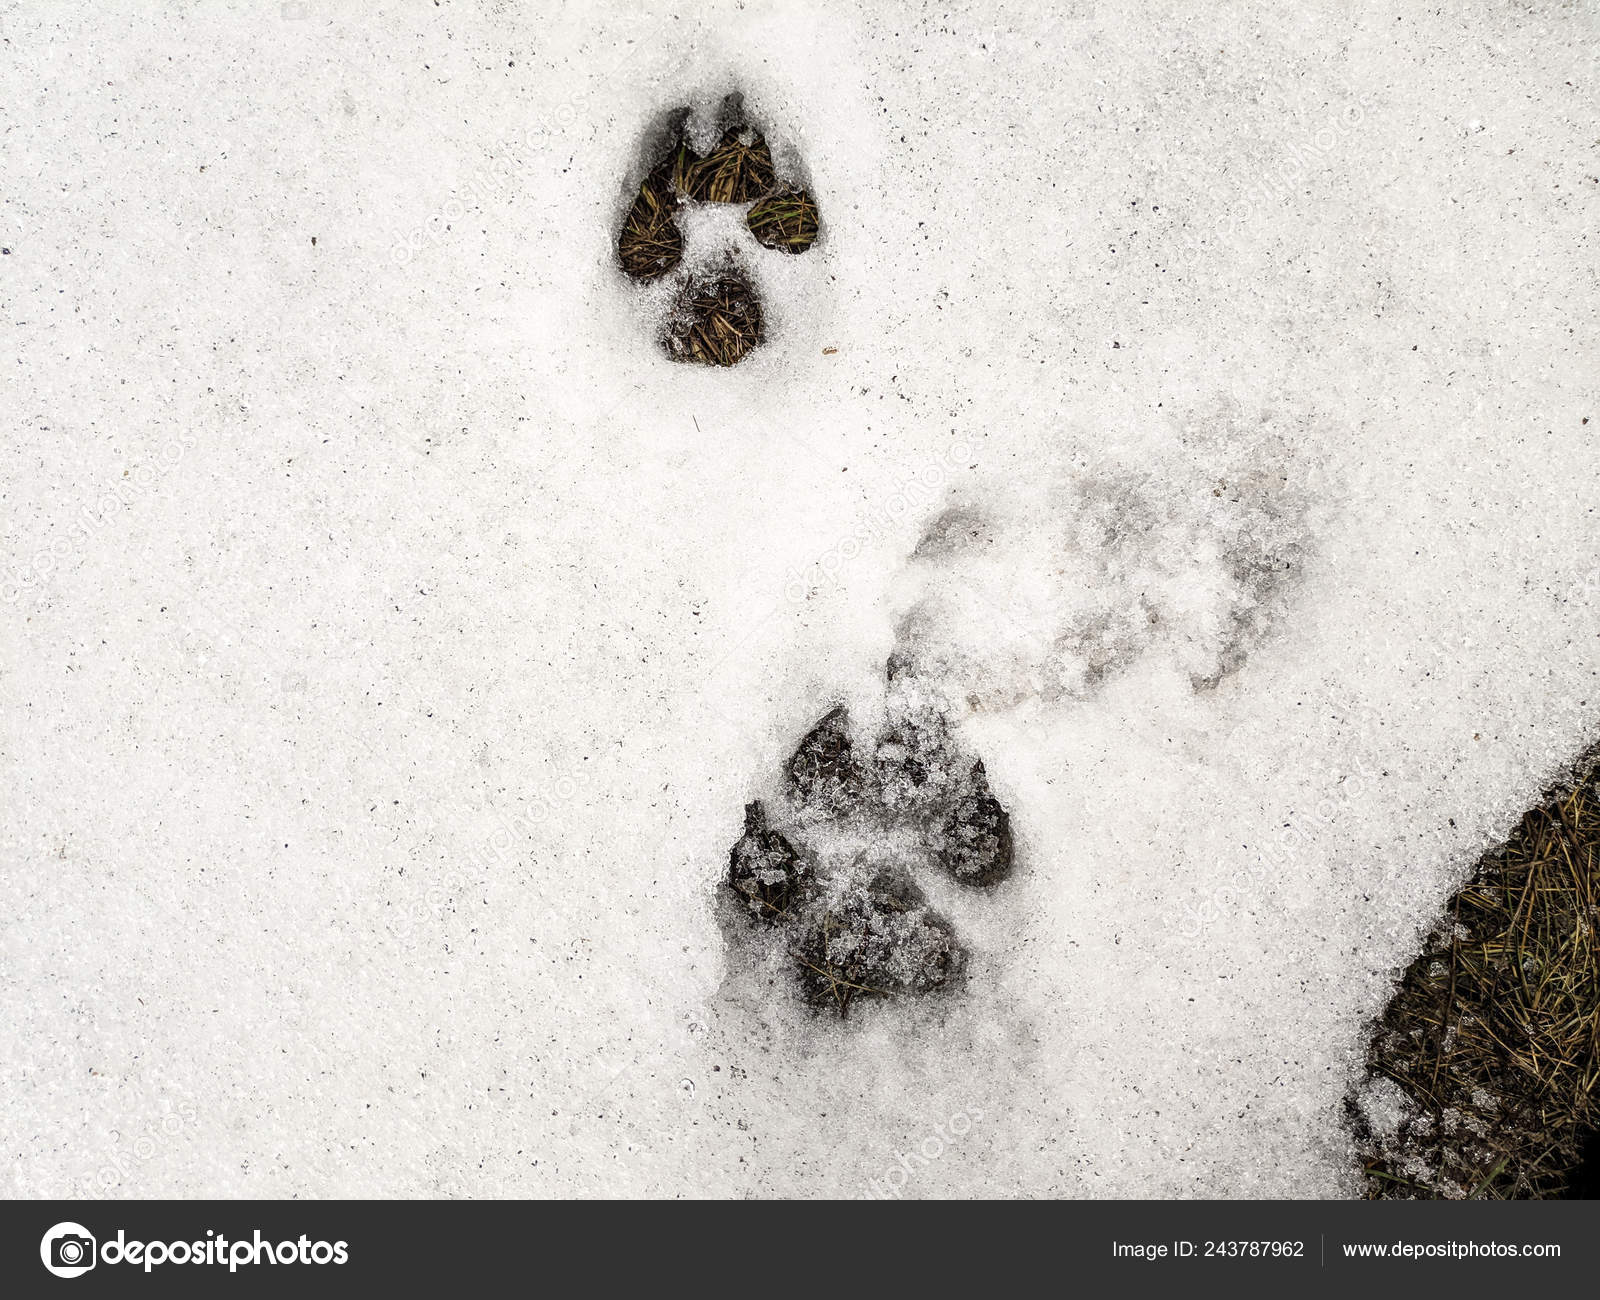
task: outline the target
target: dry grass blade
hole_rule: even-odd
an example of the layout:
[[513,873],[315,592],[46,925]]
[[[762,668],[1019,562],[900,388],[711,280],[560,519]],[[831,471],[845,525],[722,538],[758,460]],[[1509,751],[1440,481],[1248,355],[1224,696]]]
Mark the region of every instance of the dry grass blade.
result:
[[685,287],[667,332],[666,341],[670,353],[678,360],[725,367],[735,365],[763,342],[763,319],[756,292],[748,280],[736,270],[728,270],[709,283],[691,280]]
[[691,170],[700,160],[685,140],[680,139],[674,146],[670,155],[661,166],[667,180],[675,194],[682,195],[688,192],[689,177]]
[[703,158],[687,163],[682,172],[682,188],[689,197],[705,202],[726,203],[752,202],[768,192],[775,183],[774,164],[764,137],[756,133],[746,144],[738,131],[728,131],[712,151]]
[[830,911],[823,916],[820,932],[820,941],[815,944],[816,961],[811,960],[803,950],[793,954],[797,963],[808,974],[803,980],[812,1004],[823,1005],[832,1002],[842,1018],[847,1018],[851,1004],[857,994],[888,997],[893,995],[890,990],[866,984],[850,979],[847,972],[833,961],[829,954],[829,940],[834,930],[835,918]]
[[673,161],[669,160],[653,170],[642,184],[625,221],[618,245],[619,258],[625,273],[638,280],[645,281],[657,278],[673,270],[680,263],[683,253],[683,238],[673,217],[678,201],[672,178]]
[[1581,762],[1577,781],[1529,812],[1506,845],[1482,859],[1473,880],[1452,901],[1450,922],[1433,932],[1420,958],[1408,969],[1368,1047],[1368,1080],[1391,1080],[1404,1104],[1397,1130],[1377,1133],[1358,1104],[1351,1111],[1371,1197],[1435,1197],[1539,1198],[1567,1195],[1594,1178],[1595,1134],[1600,1122],[1600,751]]
[[817,205],[805,191],[793,191],[756,202],[747,215],[747,226],[758,241],[766,247],[796,254],[806,251],[817,238],[819,226]]

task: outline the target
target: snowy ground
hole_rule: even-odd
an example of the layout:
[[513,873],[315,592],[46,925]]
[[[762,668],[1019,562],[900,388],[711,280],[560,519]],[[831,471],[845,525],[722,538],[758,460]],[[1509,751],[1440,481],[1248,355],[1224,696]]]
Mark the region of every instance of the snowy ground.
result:
[[[1600,20],[1592,3],[1369,8],[1040,6],[467,3],[59,4],[0,5],[0,406],[5,422],[0,1191],[12,1195],[1341,1195],[1355,1188],[1337,1115],[1371,1015],[1454,883],[1600,727],[1600,285]],[[948,904],[975,956],[965,995],[816,1020],[757,985],[719,923],[715,891],[747,799],[834,701],[870,710],[901,618],[919,607],[973,708],[965,734],[1015,818],[1020,868],[1004,887]],[[666,362],[612,251],[642,133],[664,108],[738,87],[807,168],[824,228],[809,254],[760,264],[774,338],[731,373]],[[993,543],[958,555],[924,535],[970,515]],[[1269,581],[1249,556],[1293,561]]]

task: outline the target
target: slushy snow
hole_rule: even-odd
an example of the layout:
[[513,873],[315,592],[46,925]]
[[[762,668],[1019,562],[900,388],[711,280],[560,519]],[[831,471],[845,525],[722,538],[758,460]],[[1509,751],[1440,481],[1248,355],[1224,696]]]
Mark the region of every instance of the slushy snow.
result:
[[[10,5],[0,23],[0,410],[5,410],[0,919],[0,1189],[14,1196],[860,1195],[1335,1196],[1358,1191],[1342,1110],[1373,1017],[1457,882],[1600,729],[1600,457],[1596,16],[1551,5],[1354,14],[1343,5],[1126,12],[1105,4],[560,5]],[[832,706],[874,726],[891,654],[921,654],[1013,824],[1016,870],[992,891],[919,881],[967,951],[962,991],[817,1016],[718,921],[746,805]],[[672,363],[657,348],[651,299],[617,268],[616,235],[661,113],[736,91],[810,183],[823,233],[803,257],[740,246],[767,310],[768,343],[733,371]]]

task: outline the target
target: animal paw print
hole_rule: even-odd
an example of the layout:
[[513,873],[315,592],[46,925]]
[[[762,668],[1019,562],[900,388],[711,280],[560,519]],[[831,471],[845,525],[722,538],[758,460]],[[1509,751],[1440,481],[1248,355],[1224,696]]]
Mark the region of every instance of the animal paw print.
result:
[[919,872],[940,871],[970,889],[990,889],[1009,877],[1015,861],[1010,816],[991,791],[983,764],[959,743],[940,698],[896,661],[890,661],[885,726],[872,740],[860,744],[845,707],[833,708],[805,735],[784,767],[781,788],[771,801],[747,804],[743,834],[731,849],[726,886],[748,918],[746,941],[780,945],[801,996],[812,1006],[846,1016],[857,999],[924,996],[955,985],[964,974],[968,956],[951,922],[931,906],[915,878]]
[[744,207],[744,228],[758,247],[798,255],[811,248],[820,231],[817,205],[800,180],[776,162],[764,134],[748,120],[740,95],[730,95],[721,103],[703,154],[690,141],[696,123],[689,109],[681,109],[669,116],[663,140],[627,213],[617,245],[622,271],[641,284],[666,284],[666,312],[659,341],[669,356],[681,361],[720,366],[734,366],[765,341],[765,322],[758,288],[744,268],[736,239],[713,236],[703,248],[694,248],[684,229],[717,228],[692,219],[701,210],[718,206]]

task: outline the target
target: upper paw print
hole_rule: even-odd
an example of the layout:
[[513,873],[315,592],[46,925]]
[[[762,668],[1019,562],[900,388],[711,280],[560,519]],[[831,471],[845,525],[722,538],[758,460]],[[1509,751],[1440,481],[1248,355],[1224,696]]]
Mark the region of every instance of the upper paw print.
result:
[[648,170],[626,214],[616,248],[622,271],[642,285],[663,285],[668,302],[659,342],[673,359],[722,366],[736,364],[766,340],[766,320],[757,286],[744,268],[738,240],[729,236],[727,224],[697,220],[700,211],[716,206],[742,206],[744,228],[756,246],[791,254],[804,253],[817,239],[820,227],[817,204],[802,183],[777,164],[763,132],[749,121],[740,96],[726,98],[711,125],[710,146],[698,152],[692,141],[697,123],[687,108],[670,115],[659,143],[647,155]]

